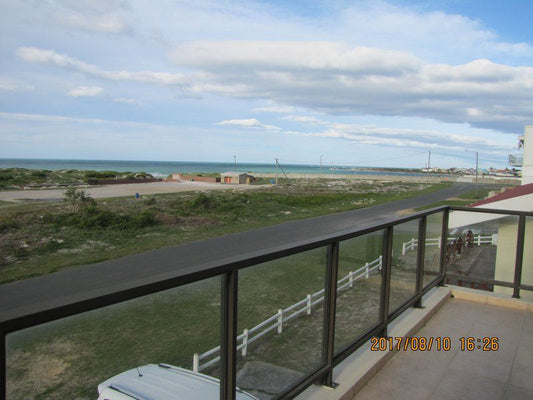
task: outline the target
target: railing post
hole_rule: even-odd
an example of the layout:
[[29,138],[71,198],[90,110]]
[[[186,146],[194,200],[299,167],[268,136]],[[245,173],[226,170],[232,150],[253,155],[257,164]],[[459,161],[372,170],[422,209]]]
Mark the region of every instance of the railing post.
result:
[[442,245],[441,240],[442,242],[442,237],[439,236],[437,244],[438,245],[438,249],[441,249]]
[[3,332],[1,333],[0,358],[0,394],[3,394],[3,398],[7,398],[7,340],[7,335]]
[[311,294],[307,294],[307,315],[311,315],[312,309],[312,296]]
[[402,255],[405,255],[406,251],[406,244],[404,241],[402,244]]
[[350,271],[349,274],[349,287],[352,288],[353,288],[353,271]]
[[193,371],[195,372],[199,372],[199,355],[198,353],[194,353],[193,358]]
[[220,388],[220,400],[235,400],[236,396],[236,349],[237,327],[238,280],[238,269],[234,268],[222,274],[221,307],[221,322],[222,326],[221,333],[220,368],[221,369]]
[[520,215],[518,223],[517,244],[515,262],[515,271],[513,287],[513,298],[520,298],[520,289],[522,270],[523,263],[524,243],[525,235],[526,219],[525,215]]
[[383,261],[383,257],[381,254],[379,257],[379,265],[378,270],[381,271],[382,269]]
[[367,261],[365,264],[365,279],[368,279],[369,277],[369,264]]
[[243,331],[242,348],[242,356],[245,357],[247,353],[248,335],[248,329],[245,328]]
[[278,309],[278,311],[277,316],[278,314],[277,323],[277,330],[278,334],[281,334],[283,330],[283,311],[282,309]]
[[424,276],[425,251],[425,247],[426,233],[427,217],[425,215],[419,219],[418,236],[418,241],[419,245],[417,251],[416,282],[416,295],[418,299],[413,306],[417,308],[422,308],[422,296]]
[[389,314],[390,285],[391,275],[392,250],[393,238],[393,227],[391,226],[386,228],[383,240],[382,253],[382,280],[380,302],[380,319],[383,324],[383,329],[381,333],[381,337],[386,337],[387,333]]
[[333,372],[334,344],[337,289],[338,269],[339,247],[339,242],[334,242],[327,247],[327,260],[325,286],[324,305],[323,335],[322,348],[322,363],[328,368],[328,372],[323,377],[321,383],[326,386],[333,387],[337,386],[332,380]]
[[449,207],[443,210],[442,228],[441,231],[440,251],[439,268],[439,273],[441,280],[438,286],[444,286],[445,278],[445,265],[446,249],[448,238],[448,231],[449,211]]

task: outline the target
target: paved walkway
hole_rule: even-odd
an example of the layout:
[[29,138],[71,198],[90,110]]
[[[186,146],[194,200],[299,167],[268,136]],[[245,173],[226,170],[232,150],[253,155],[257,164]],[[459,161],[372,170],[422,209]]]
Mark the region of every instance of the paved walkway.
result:
[[[352,400],[398,399],[421,400],[452,400],[533,399],[533,312],[524,311],[470,302],[465,300],[451,299],[441,308],[417,334],[418,337],[440,337],[447,336],[451,338],[452,347],[449,352],[433,350],[429,352],[400,352],[366,384]],[[470,352],[460,350],[460,337],[498,337],[500,346],[499,350],[494,352],[484,352],[477,349]]]

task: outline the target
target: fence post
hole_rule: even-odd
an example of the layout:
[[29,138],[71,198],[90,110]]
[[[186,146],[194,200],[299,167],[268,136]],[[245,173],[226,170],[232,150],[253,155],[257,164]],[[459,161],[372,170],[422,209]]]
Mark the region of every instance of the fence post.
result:
[[405,255],[406,251],[406,244],[404,241],[402,244],[402,255]]
[[477,243],[478,246],[482,245],[481,244],[481,234],[478,234]]
[[382,266],[383,262],[382,264],[383,257],[381,254],[379,257],[379,262],[378,266],[379,264],[378,270],[380,271],[382,270]]
[[439,236],[437,244],[438,244],[438,249],[442,248],[441,247],[441,236]]
[[195,372],[199,372],[199,355],[198,353],[194,353],[193,358],[193,371]]
[[311,294],[307,294],[307,315],[310,315],[312,311],[311,306],[312,308],[312,298]]
[[351,270],[349,273],[349,287],[352,288],[353,288],[353,273]]
[[278,309],[278,311],[277,316],[278,314],[277,328],[278,334],[281,334],[283,329],[282,324],[283,326],[283,311],[282,309]]
[[492,235],[491,240],[491,244],[493,245],[497,245],[498,239],[498,235],[499,234],[495,233],[493,234]]
[[248,335],[248,329],[245,328],[243,331],[243,335],[242,344],[243,345],[242,350],[242,356],[245,357],[247,353]]
[[369,277],[369,264],[367,261],[365,264],[365,279],[368,279]]

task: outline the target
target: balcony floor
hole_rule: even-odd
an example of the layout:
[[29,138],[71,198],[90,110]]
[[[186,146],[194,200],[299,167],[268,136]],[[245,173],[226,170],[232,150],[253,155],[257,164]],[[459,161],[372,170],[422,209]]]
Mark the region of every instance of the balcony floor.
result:
[[[418,337],[450,337],[452,345],[450,352],[433,350],[428,352],[399,351],[356,395],[352,400],[399,399],[419,400],[478,399],[533,399],[533,312],[478,303],[452,298],[445,303],[416,335]],[[464,336],[477,338],[490,337],[499,337],[500,349],[495,352],[484,352],[477,349],[471,352],[461,351],[459,338]]]

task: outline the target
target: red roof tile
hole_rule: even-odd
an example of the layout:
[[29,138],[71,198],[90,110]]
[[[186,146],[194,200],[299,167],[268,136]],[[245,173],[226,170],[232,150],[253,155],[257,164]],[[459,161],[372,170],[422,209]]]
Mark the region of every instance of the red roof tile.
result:
[[524,185],[515,187],[515,188],[507,190],[494,196],[490,198],[479,201],[470,205],[472,207],[476,207],[482,205],[513,198],[533,193],[533,183]]

